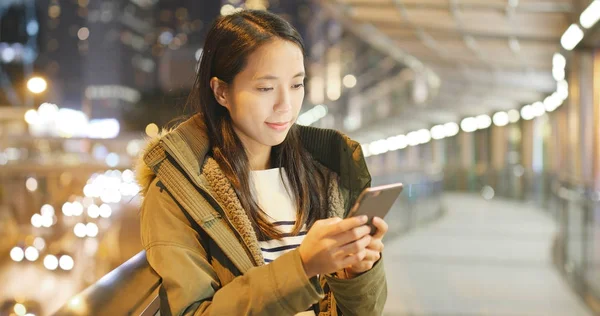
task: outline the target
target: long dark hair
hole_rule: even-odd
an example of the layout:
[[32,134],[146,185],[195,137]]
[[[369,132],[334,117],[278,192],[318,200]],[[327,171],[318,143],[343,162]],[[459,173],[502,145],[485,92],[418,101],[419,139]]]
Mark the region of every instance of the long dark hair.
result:
[[[288,22],[274,14],[265,11],[245,10],[230,15],[218,17],[207,34],[194,87],[189,99],[190,105],[196,107],[203,117],[211,144],[212,154],[219,166],[230,181],[260,240],[282,238],[283,234],[272,225],[251,194],[249,174],[250,170],[248,157],[242,143],[234,131],[231,118],[227,109],[217,103],[210,85],[211,78],[216,77],[229,84],[233,83],[235,76],[243,70],[250,54],[262,45],[274,39],[281,39],[297,44],[305,57],[304,45],[300,35]],[[272,167],[283,167],[289,180],[289,187],[286,188],[294,200],[297,210],[296,224],[292,234],[297,235],[305,223],[310,228],[317,219],[327,218],[327,204],[325,194],[325,180],[311,156],[304,148],[301,142],[297,125],[294,124],[282,144],[273,147],[271,153]]]

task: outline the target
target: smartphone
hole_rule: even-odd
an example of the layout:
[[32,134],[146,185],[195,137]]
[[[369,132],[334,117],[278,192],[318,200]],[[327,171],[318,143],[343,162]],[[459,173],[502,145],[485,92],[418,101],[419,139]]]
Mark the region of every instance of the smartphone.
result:
[[383,219],[387,214],[403,189],[402,183],[393,183],[395,184],[384,185],[375,187],[367,188],[360,194],[356,202],[349,212],[347,217],[351,217],[364,215],[368,215],[368,224],[371,228],[371,235],[375,234],[377,229],[372,223],[373,217],[379,217]]

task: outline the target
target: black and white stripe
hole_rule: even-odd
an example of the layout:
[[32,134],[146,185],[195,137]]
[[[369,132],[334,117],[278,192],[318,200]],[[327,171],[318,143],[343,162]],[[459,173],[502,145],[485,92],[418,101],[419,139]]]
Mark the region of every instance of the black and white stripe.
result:
[[296,236],[292,236],[291,233],[296,223],[295,221],[280,221],[272,223],[283,233],[283,238],[276,240],[277,239],[262,241],[259,242],[263,256],[265,260],[265,263],[270,263],[278,257],[285,253],[297,248],[301,243],[307,233],[306,229],[302,231]]

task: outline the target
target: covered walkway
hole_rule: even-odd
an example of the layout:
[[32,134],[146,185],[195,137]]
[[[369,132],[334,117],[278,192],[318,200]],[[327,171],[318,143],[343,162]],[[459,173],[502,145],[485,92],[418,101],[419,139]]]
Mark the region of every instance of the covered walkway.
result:
[[485,200],[478,195],[458,194],[446,194],[444,200],[448,211],[441,219],[387,243],[384,255],[388,278],[389,295],[385,315],[433,315],[437,316],[482,315],[510,316],[514,315],[575,316],[593,315],[581,300],[569,287],[552,262],[552,244],[557,231],[556,223],[543,210],[527,204],[501,199]]

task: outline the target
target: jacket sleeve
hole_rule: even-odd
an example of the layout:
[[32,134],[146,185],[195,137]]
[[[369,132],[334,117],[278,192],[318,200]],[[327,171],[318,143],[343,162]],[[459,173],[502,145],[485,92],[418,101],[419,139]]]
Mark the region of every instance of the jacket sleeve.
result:
[[207,258],[205,243],[191,225],[178,205],[167,191],[161,187],[156,180],[150,186],[142,205],[141,224],[142,243],[147,253],[147,259],[150,265],[162,279],[161,311],[167,306],[172,315],[292,315],[306,310],[313,304],[323,298],[323,292],[316,278],[309,279],[305,274],[298,250],[289,252],[267,265],[251,268],[244,275],[238,276],[225,286],[221,286],[217,275]]
[[384,306],[387,299],[387,286],[384,268],[382,258],[370,270],[352,279],[341,279],[327,275],[325,277],[327,283],[333,294],[337,306],[344,316],[352,316],[354,315],[367,316],[371,315],[378,316],[382,315]]

